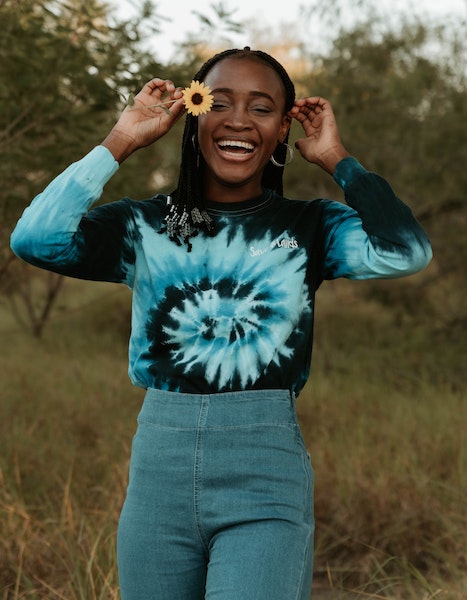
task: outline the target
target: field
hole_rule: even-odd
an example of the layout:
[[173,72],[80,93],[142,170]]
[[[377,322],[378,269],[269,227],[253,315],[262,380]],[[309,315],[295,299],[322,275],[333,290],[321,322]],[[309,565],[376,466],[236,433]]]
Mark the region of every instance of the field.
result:
[[[298,400],[299,417],[315,470],[316,544],[314,599],[364,598],[461,600],[467,594],[466,563],[465,341],[450,329],[409,316],[396,307],[384,307],[364,295],[365,285],[344,282],[325,285],[319,295],[312,377]],[[127,378],[126,347],[128,335],[129,293],[120,287],[67,280],[57,309],[40,340],[20,329],[4,302],[0,307],[0,599],[112,600],[118,598],[114,542],[118,516],[125,491],[130,444],[144,391],[133,388]]]

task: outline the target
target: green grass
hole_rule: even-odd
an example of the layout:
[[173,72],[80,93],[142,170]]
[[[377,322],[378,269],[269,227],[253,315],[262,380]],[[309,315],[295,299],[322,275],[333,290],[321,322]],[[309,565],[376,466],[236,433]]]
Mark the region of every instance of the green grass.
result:
[[[316,598],[459,599],[465,595],[465,424],[465,374],[462,335],[454,336],[442,327],[418,319],[400,318],[400,312],[363,299],[364,286],[343,284],[323,287],[317,309],[316,338],[312,375],[298,402],[299,417],[316,473]],[[0,306],[0,584],[1,600],[31,599],[110,600],[119,598],[115,558],[115,532],[126,483],[130,445],[143,392],[132,387],[127,376],[129,294],[116,286],[67,281],[61,302],[41,341],[18,329],[5,306]]]

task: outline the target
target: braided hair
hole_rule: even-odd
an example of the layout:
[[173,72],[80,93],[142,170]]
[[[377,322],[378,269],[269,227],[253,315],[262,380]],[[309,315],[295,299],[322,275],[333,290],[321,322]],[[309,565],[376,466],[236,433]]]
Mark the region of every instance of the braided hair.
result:
[[[215,222],[205,209],[200,180],[200,162],[203,158],[195,144],[198,123],[197,118],[187,113],[182,141],[182,149],[178,185],[168,198],[169,209],[160,233],[167,232],[170,239],[179,245],[186,243],[189,252],[192,247],[190,239],[198,234],[201,229],[212,235],[215,231]],[[278,74],[284,86],[285,98],[285,111],[288,112],[293,107],[295,100],[295,90],[294,85],[283,66],[272,56],[260,50],[251,50],[247,46],[243,49],[229,49],[215,55],[206,62],[195,75],[193,79],[202,82],[215,64],[228,57],[245,58],[266,62]],[[262,187],[270,189],[282,196],[283,190],[283,167],[276,167],[269,161],[264,170],[262,180]],[[273,155],[279,164],[284,164],[286,159],[288,134],[283,143],[278,143]]]

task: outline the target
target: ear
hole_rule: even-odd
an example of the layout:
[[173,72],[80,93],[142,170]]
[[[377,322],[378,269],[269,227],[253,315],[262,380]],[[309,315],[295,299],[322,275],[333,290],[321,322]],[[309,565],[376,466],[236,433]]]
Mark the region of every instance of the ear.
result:
[[278,141],[282,144],[286,138],[290,128],[291,124],[291,119],[288,115],[284,115],[282,119],[280,129],[279,128]]

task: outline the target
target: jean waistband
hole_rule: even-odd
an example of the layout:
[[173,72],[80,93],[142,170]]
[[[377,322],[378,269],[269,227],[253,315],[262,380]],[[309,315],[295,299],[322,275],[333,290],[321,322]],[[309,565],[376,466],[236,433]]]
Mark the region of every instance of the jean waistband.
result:
[[170,392],[148,388],[145,397],[138,419],[139,422],[151,422],[162,426],[183,427],[194,427],[198,426],[215,427],[220,426],[224,427],[254,424],[261,424],[296,423],[295,398],[291,392],[283,389],[239,391],[210,394],[197,394]]

